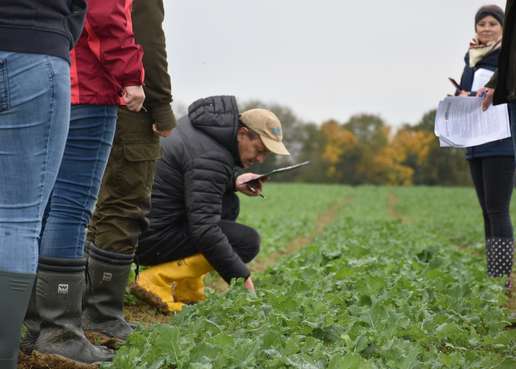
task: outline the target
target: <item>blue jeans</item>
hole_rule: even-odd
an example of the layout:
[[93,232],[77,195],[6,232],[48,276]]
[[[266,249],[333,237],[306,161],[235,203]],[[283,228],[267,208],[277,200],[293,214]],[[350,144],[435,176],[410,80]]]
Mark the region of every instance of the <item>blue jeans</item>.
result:
[[73,105],[71,110],[70,129],[63,158],[55,186],[46,210],[41,238],[40,251],[40,256],[66,258],[79,258],[84,254],[85,231],[90,219],[110,153],[115,131],[118,107],[109,105]]
[[61,58],[37,54],[27,54],[0,51],[0,271],[24,273],[35,273],[37,267],[39,238],[44,210],[55,182],[63,154],[68,130],[70,111],[70,73],[68,63]]

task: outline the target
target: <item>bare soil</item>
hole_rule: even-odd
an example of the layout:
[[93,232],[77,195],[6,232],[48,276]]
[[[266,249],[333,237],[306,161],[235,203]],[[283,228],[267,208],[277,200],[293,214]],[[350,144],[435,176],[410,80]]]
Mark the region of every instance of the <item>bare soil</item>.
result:
[[20,353],[18,369],[98,369],[100,365],[94,364],[82,364],[66,358],[59,355],[54,355],[44,354],[34,351],[30,356]]
[[171,320],[171,315],[166,315],[162,313],[157,309],[147,304],[140,302],[133,305],[126,305],[124,311],[125,316],[128,322],[135,323],[145,326],[161,323],[162,324],[167,323]]

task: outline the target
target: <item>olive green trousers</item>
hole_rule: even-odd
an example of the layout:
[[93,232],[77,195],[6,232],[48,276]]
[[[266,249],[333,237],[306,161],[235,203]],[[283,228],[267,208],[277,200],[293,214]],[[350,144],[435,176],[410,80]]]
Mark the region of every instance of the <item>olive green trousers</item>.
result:
[[99,249],[125,254],[134,254],[138,242],[138,238],[148,225],[148,215],[150,208],[150,200],[155,171],[156,160],[160,158],[160,151],[159,138],[152,130],[153,121],[149,113],[143,112],[134,113],[124,109],[120,109],[114,141],[92,219],[88,227],[88,241],[93,242]]

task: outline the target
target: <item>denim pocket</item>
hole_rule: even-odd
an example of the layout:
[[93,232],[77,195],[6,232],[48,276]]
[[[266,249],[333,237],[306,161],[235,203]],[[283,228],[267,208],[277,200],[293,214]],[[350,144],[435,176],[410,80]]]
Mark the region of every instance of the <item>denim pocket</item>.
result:
[[7,63],[6,59],[0,59],[0,112],[3,111],[7,110],[9,107],[8,86],[8,82]]

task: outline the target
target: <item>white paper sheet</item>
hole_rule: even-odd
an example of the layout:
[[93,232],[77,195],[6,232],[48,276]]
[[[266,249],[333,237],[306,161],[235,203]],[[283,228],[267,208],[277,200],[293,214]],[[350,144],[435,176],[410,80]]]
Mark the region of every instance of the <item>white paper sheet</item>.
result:
[[471,91],[477,91],[482,87],[484,87],[494,74],[494,72],[486,69],[480,68],[475,72],[474,77],[473,85],[472,86]]
[[511,136],[510,131],[508,111],[506,105],[491,106],[485,113],[481,109],[482,98],[478,97],[469,97],[449,96],[440,102],[437,111],[435,125],[435,134],[440,138],[441,146],[466,147],[475,146],[509,137]]
[[461,146],[457,145],[443,137],[439,137],[440,148],[441,147],[454,147],[461,148],[464,146]]

